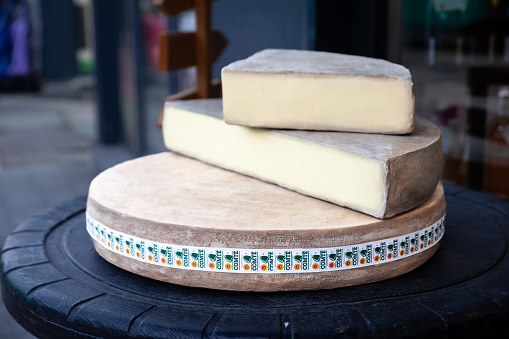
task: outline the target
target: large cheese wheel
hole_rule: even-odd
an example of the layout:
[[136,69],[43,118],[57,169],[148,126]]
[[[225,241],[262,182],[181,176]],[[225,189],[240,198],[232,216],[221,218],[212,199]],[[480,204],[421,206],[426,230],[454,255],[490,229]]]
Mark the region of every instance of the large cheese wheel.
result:
[[438,185],[432,197],[423,205],[411,211],[390,219],[382,220],[251,178],[172,153],[168,152],[140,158],[120,164],[98,175],[91,183],[87,206],[87,227],[98,253],[113,264],[137,274],[172,283],[216,289],[248,291],[270,291],[324,289],[372,282],[400,275],[424,263],[436,250],[444,231],[445,200],[442,185]]

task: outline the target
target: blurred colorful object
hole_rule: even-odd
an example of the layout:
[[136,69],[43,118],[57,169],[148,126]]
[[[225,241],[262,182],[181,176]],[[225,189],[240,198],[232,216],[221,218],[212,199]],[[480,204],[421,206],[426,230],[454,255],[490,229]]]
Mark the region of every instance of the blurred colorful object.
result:
[[30,26],[26,4],[22,1],[7,0],[0,2],[0,77],[11,77],[28,76],[30,73]]
[[12,42],[11,59],[7,73],[10,76],[25,76],[29,75],[30,71],[29,48],[29,29],[30,31],[27,9],[23,2],[19,2],[14,11],[12,21],[9,28],[9,34]]

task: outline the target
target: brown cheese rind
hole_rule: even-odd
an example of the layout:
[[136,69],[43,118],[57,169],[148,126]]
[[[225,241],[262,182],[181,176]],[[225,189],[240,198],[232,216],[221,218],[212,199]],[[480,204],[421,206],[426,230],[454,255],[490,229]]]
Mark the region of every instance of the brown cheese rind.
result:
[[395,64],[385,60],[366,57],[334,53],[313,51],[295,50],[266,49],[251,56],[243,60],[237,61],[223,68],[221,72],[227,72],[231,71],[238,72],[266,73],[297,74],[314,74],[324,76],[344,75],[361,76],[366,76],[405,79],[411,80],[411,75],[409,70],[401,65]]

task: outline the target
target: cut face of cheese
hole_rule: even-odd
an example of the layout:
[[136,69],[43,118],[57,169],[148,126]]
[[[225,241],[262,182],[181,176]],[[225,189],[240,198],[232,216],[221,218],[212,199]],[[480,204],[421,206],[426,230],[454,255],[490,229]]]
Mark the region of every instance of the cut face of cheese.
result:
[[412,91],[412,82],[410,72],[404,67],[384,60],[324,52],[288,50],[264,50],[244,60],[235,62],[222,69],[222,79],[225,121],[230,124],[259,127],[339,131],[349,131],[369,133],[398,134],[411,133],[413,125],[414,101]]
[[166,147],[176,152],[231,170],[273,183],[310,196],[354,209],[379,218],[388,218],[418,206],[430,197],[438,183],[442,162],[442,146],[439,128],[422,119],[416,119],[416,127],[412,135],[402,136],[333,132],[319,132],[288,130],[269,130],[224,124],[222,117],[221,99],[170,102],[166,103],[163,121],[163,134]]

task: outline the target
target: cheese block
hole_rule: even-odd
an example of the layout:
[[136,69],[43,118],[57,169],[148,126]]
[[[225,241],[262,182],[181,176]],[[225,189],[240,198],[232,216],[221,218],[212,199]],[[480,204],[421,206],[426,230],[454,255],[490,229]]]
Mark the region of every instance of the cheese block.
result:
[[409,70],[402,66],[383,60],[364,57],[322,52],[290,50],[271,50],[261,51],[246,59],[232,63],[222,69],[222,84],[225,121],[228,123],[256,127],[362,132],[367,133],[402,134],[411,132],[413,127],[414,101],[412,91],[412,80]]
[[166,147],[176,152],[231,170],[267,181],[313,197],[351,208],[379,218],[388,218],[418,206],[425,202],[432,194],[439,179],[442,163],[442,147],[440,130],[433,124],[423,119],[417,119],[414,132],[406,136],[336,132],[321,132],[290,130],[271,130],[224,124],[220,99],[208,99],[170,102],[165,103],[163,122],[163,134]]
[[166,152],[140,158],[120,164],[101,173],[91,182],[87,205],[87,229],[99,254],[115,265],[137,274],[164,281],[183,285],[227,290],[264,291],[303,290],[330,288],[366,283],[400,275],[418,266],[431,257],[438,247],[444,231],[445,200],[442,185],[438,184],[431,198],[418,208],[390,219],[382,220],[276,186],[170,152]]

